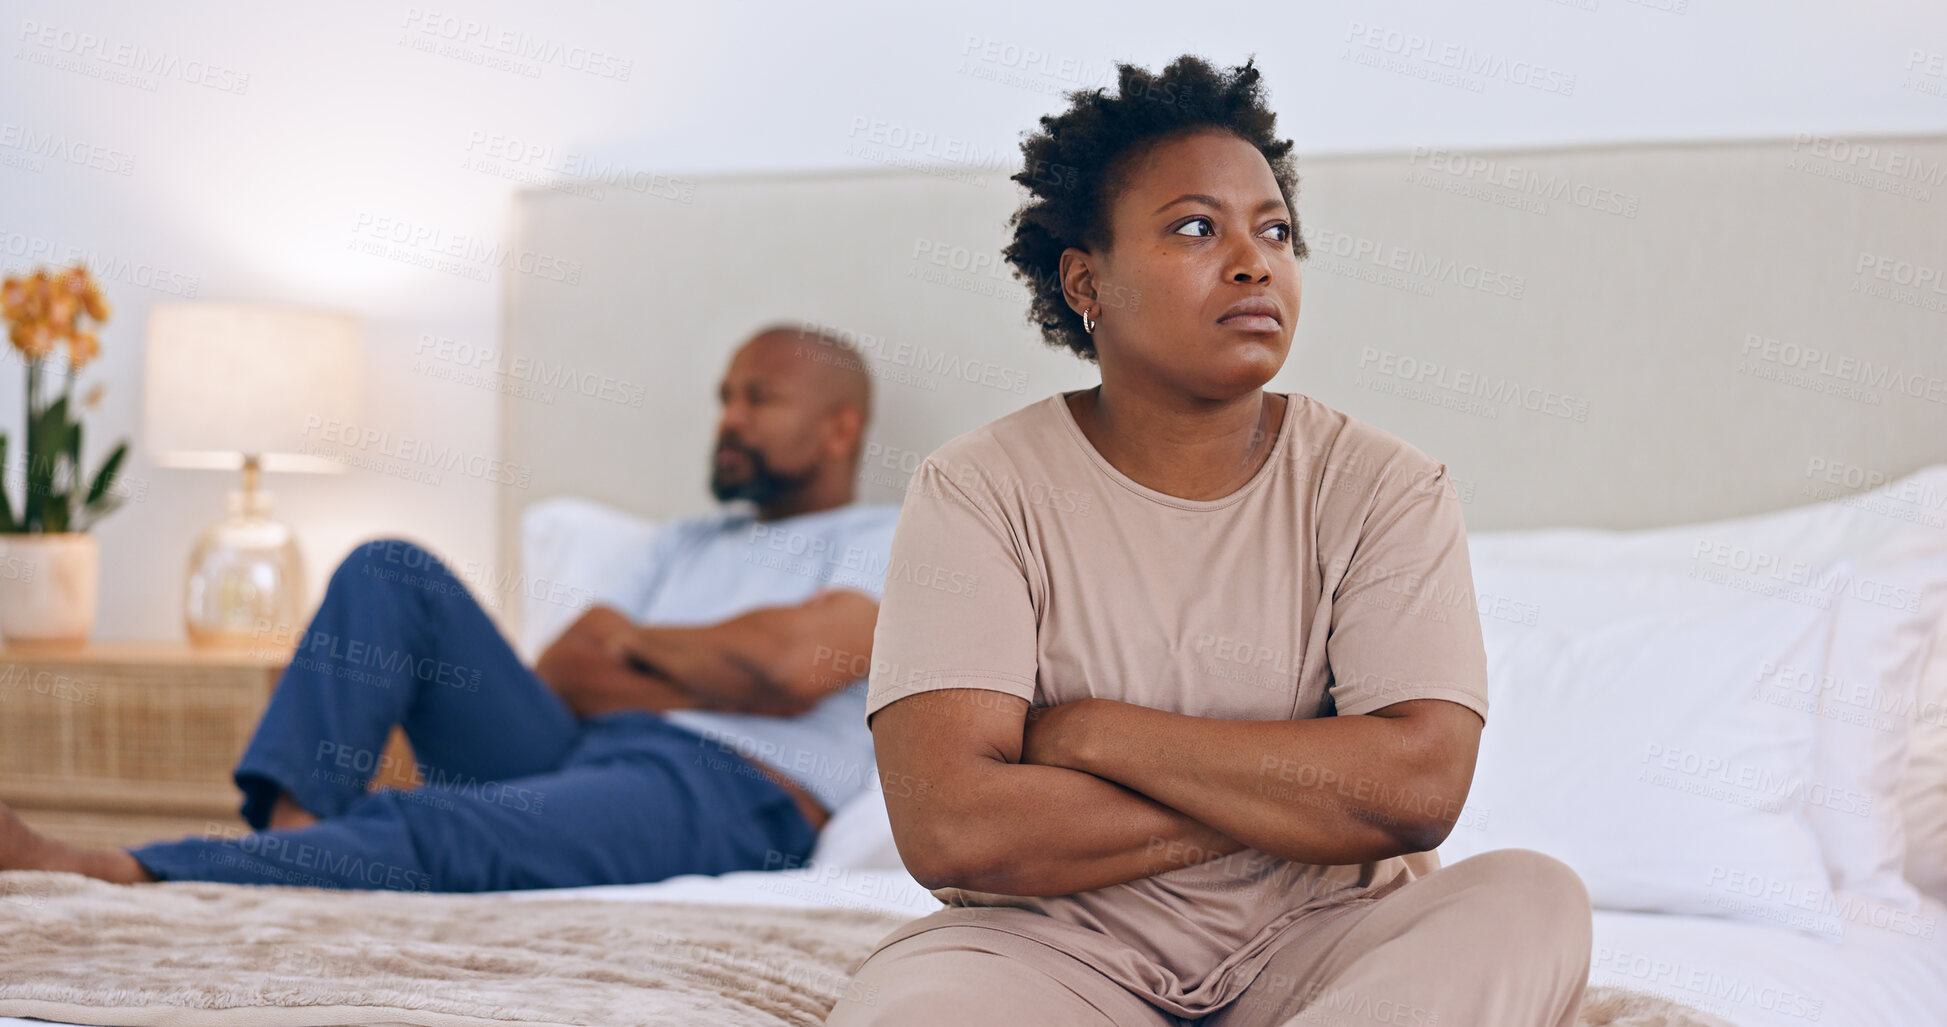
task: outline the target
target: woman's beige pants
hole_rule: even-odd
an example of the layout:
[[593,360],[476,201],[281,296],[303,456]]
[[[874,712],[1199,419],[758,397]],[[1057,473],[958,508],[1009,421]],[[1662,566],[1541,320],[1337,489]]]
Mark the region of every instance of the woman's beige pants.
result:
[[1238,998],[1199,1019],[1183,1018],[1151,1004],[1081,961],[1040,942],[972,925],[949,925],[903,939],[869,956],[826,1021],[828,1027],[875,1025],[1126,1027],[1307,1027],[1311,1025],[1385,1027],[1574,1027],[1591,964],[1591,907],[1584,883],[1564,862],[1530,849],[1499,849],[1453,863],[1370,902],[1354,902],[1313,911],[1284,934],[1274,955]]

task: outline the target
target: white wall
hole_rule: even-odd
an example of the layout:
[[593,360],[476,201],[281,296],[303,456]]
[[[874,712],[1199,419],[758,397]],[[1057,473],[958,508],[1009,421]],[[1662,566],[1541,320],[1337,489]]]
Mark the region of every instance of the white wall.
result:
[[[1899,133],[1947,128],[1947,4],[1924,0],[1489,0],[1457,5],[1429,0],[1229,9],[1157,3],[1049,4],[1014,0],[917,12],[906,5],[705,5],[454,3],[61,3],[0,0],[0,268],[89,257],[116,308],[100,361],[82,379],[108,388],[88,420],[89,463],[139,428],[141,326],[150,303],[173,298],[278,300],[349,309],[366,319],[365,426],[480,469],[416,481],[396,448],[354,450],[365,466],[340,475],[271,477],[283,513],[303,529],[314,601],[331,567],[362,537],[406,534],[493,576],[493,492],[521,469],[497,469],[495,392],[453,380],[461,351],[496,347],[498,296],[511,267],[491,266],[513,188],[608,169],[638,188],[677,191],[683,184],[649,177],[915,161],[961,165],[975,175],[1012,161],[1020,136],[1070,88],[1112,85],[1114,59],[1156,67],[1185,51],[1232,64],[1255,52],[1287,134],[1303,154],[1426,146],[1482,148],[1608,140]],[[139,452],[126,471],[137,499],[102,523],[104,597],[97,639],[177,637],[181,567],[196,532],[219,514],[229,475],[154,468]],[[18,361],[0,361],[0,428],[19,438],[22,398]],[[724,301],[765,284],[726,268]],[[418,265],[444,248],[463,254],[448,271]],[[655,385],[710,390],[713,380]]]

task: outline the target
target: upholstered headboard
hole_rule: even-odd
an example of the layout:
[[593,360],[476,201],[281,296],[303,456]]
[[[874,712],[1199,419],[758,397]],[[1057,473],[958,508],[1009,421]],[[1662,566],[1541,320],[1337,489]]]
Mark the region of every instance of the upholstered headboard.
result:
[[[1947,136],[1840,140],[1812,138],[1462,153],[1441,150],[1300,158],[1299,219],[1311,248],[1295,350],[1272,388],[1298,391],[1398,434],[1445,462],[1462,488],[1472,531],[1562,525],[1637,528],[1771,510],[1868,486],[1947,458]],[[521,192],[515,201],[512,247],[521,260],[505,296],[505,367],[524,368],[502,393],[503,458],[526,473],[527,487],[502,490],[499,559],[516,567],[521,510],[541,498],[574,493],[657,518],[705,510],[717,383],[732,350],[765,323],[809,321],[851,336],[875,365],[876,411],[859,494],[868,502],[894,502],[917,460],[949,437],[1061,389],[1093,384],[1093,367],[1045,346],[1025,319],[1026,293],[998,257],[1019,192],[1004,168],[955,167],[712,178],[651,188]]]

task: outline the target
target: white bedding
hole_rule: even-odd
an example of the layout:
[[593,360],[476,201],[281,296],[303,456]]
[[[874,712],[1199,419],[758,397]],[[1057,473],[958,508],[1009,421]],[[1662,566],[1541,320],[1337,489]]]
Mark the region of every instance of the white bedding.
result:
[[[1655,992],[1747,1027],[1947,1027],[1947,906],[1928,898],[1922,915],[1905,925],[1923,936],[1849,923],[1844,941],[1834,944],[1798,931],[1720,918],[1596,910],[1590,983]],[[924,915],[941,905],[903,870],[820,871],[816,867],[790,871],[733,873],[714,878],[691,874],[654,885],[580,889],[525,895],[582,895],[626,901],[674,900],[797,905],[836,905]]]
[[1650,991],[1681,1001],[1744,1027],[1936,1027],[1947,1024],[1947,906],[1929,897],[1915,926],[1930,925],[1931,935],[1920,937],[1849,923],[1845,941],[1834,944],[1798,931],[1720,918],[1597,910],[1594,919],[1594,954],[1589,983]]
[[[1594,920],[1594,949],[1590,983],[1655,992],[1699,1008],[1744,1027],[1930,1027],[1947,1024],[1947,906],[1928,898],[1917,936],[1852,924],[1843,943],[1828,943],[1796,931],[1717,918],[1597,910]],[[686,875],[655,884],[503,893],[511,900],[583,896],[615,901],[677,901],[862,908],[922,915],[941,905],[905,872],[892,870],[829,871],[808,867],[793,870],[739,872],[718,876]],[[43,1027],[50,1022],[0,1017],[0,1027]]]

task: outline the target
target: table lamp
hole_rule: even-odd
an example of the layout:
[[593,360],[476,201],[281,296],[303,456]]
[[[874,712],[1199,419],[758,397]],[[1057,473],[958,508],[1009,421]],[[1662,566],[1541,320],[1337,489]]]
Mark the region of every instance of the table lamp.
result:
[[342,472],[346,465],[332,458],[317,427],[352,422],[357,404],[361,346],[358,320],[347,314],[266,304],[171,301],[150,307],[145,344],[144,423],[147,452],[155,466],[243,471],[242,489],[227,492],[227,517],[203,533],[192,549],[183,593],[185,628],[193,646],[239,648],[262,644],[266,623],[288,633],[296,625],[305,593],[303,562],[292,527],[271,519],[272,496],[258,487],[261,471]]

